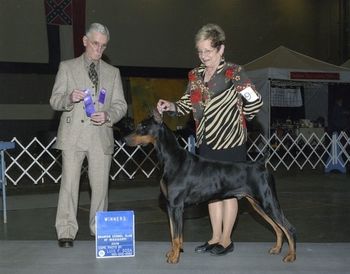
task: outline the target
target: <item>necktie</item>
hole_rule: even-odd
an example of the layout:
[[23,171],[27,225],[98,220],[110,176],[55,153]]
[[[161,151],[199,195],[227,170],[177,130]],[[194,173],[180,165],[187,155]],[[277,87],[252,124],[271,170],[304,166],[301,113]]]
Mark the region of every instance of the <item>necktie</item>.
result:
[[94,85],[95,86],[95,90],[97,90],[98,80],[98,76],[95,68],[95,64],[92,62],[90,65],[88,74],[90,79]]

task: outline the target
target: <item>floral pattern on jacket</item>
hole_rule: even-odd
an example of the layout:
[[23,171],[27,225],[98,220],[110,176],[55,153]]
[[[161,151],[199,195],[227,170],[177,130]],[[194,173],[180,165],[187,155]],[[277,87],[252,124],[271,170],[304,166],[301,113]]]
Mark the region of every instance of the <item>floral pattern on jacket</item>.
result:
[[[255,87],[249,79],[241,66],[231,63],[226,62],[222,59],[216,71],[212,77],[208,82],[204,82],[205,67],[203,64],[189,72],[188,77],[188,85],[184,95],[175,103],[177,115],[183,115],[187,114],[192,110],[196,126],[197,143],[202,144],[204,137],[208,145],[215,149],[223,149],[241,145],[246,141],[245,126],[245,119],[250,120],[257,114],[263,104],[260,94],[256,91]],[[239,93],[247,87],[251,87],[258,96],[258,99],[252,102],[246,101]]]

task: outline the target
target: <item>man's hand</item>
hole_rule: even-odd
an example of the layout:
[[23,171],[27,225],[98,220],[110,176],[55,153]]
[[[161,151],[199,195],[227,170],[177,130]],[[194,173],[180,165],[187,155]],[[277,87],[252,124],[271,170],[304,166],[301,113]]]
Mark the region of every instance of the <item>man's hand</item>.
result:
[[80,90],[74,89],[70,95],[70,98],[71,102],[76,103],[77,103],[83,100],[86,95],[87,94],[83,93],[85,92]]
[[91,115],[91,123],[92,121],[93,125],[95,125],[99,126],[104,124],[105,123],[109,120],[108,117],[108,113],[104,111],[100,111],[102,112],[96,112]]

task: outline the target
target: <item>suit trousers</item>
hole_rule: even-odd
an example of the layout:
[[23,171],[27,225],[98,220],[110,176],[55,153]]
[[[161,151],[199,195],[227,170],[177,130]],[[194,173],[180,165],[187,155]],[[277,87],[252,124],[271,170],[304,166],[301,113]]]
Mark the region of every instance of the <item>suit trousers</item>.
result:
[[104,154],[101,146],[97,145],[90,145],[86,151],[63,150],[62,153],[62,175],[55,225],[58,239],[65,238],[70,238],[75,239],[78,229],[77,214],[79,195],[79,188],[82,164],[86,156],[88,163],[88,174],[91,191],[91,201],[89,219],[90,234],[95,236],[95,216],[97,211],[106,211],[108,206],[108,196],[109,174],[112,156]]

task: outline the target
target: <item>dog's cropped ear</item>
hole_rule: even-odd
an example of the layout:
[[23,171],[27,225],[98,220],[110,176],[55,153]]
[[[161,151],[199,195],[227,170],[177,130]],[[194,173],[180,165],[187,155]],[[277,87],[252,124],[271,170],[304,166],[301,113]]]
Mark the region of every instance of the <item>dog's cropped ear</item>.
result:
[[163,115],[159,113],[156,107],[155,109],[154,107],[153,112],[153,117],[156,122],[160,124],[163,122],[162,116]]

